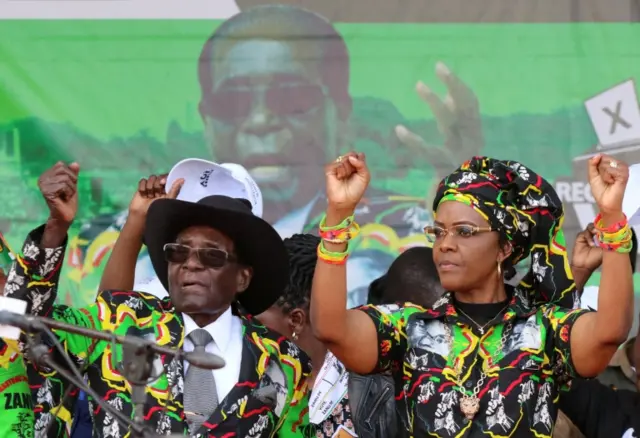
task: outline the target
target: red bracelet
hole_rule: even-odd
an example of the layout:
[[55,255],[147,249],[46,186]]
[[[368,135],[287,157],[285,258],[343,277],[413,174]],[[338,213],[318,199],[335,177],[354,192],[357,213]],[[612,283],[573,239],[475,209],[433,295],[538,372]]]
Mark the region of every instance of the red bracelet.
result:
[[602,233],[614,233],[620,230],[626,226],[628,222],[626,216],[623,212],[624,219],[618,222],[613,224],[606,228],[601,228],[602,215],[599,213],[594,220],[594,225],[597,230]]

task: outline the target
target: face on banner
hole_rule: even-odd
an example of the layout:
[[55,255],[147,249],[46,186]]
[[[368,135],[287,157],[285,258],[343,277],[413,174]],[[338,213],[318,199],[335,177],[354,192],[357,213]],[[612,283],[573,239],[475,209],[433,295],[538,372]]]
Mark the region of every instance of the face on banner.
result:
[[[22,21],[2,21],[7,38],[0,43],[0,74],[10,93],[0,94],[0,160],[2,185],[0,223],[10,224],[9,241],[16,249],[26,233],[48,215],[35,183],[39,174],[57,160],[78,161],[82,168],[79,184],[80,211],[67,253],[59,299],[79,305],[93,301],[106,261],[123,225],[127,207],[141,177],[166,172],[185,157],[242,164],[259,185],[264,197],[264,216],[283,237],[316,230],[324,210],[324,164],[350,149],[365,152],[374,178],[357,215],[363,232],[350,257],[349,279],[350,306],[364,302],[369,284],[407,247],[427,244],[421,229],[431,221],[430,198],[435,183],[465,160],[479,154],[521,161],[552,181],[566,206],[565,232],[570,250],[575,235],[597,214],[586,179],[586,158],[601,149],[631,163],[640,162],[640,114],[633,76],[640,70],[640,57],[636,54],[640,28],[628,26],[629,15],[616,17],[614,7],[583,15],[607,17],[607,25],[590,24],[593,33],[552,7],[534,18],[507,1],[494,11],[486,11],[452,0],[446,8],[424,8],[422,2],[355,1],[300,2],[306,9],[259,0],[193,1],[176,9],[177,2],[134,0],[118,6],[113,2],[60,2],[52,0],[33,8],[19,2],[9,12]],[[146,281],[154,274],[144,251],[136,270],[136,280]],[[624,47],[611,53],[600,50],[603,39]],[[554,24],[532,23],[552,16]]]
[[[205,133],[213,155],[218,161],[242,163],[261,187],[266,199],[273,205],[279,201],[290,201],[289,207],[299,207],[310,201],[318,192],[324,177],[317,171],[345,142],[345,124],[340,122],[349,118],[348,106],[334,100],[330,92],[335,88],[347,90],[346,75],[342,84],[333,84],[323,77],[323,51],[317,43],[287,40],[284,28],[275,40],[255,39],[214,42],[205,45],[200,63],[202,98],[200,109],[205,125]],[[345,64],[336,68],[349,69]]]

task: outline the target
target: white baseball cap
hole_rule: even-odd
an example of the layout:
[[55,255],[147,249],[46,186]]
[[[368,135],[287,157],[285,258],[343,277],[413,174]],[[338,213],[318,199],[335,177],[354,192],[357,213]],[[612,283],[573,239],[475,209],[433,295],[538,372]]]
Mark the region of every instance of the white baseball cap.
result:
[[166,187],[167,193],[175,181],[181,178],[185,180],[177,199],[192,202],[196,202],[208,196],[215,195],[222,195],[237,198],[247,199],[251,204],[254,215],[262,218],[263,210],[263,203],[262,194],[258,186],[245,168],[239,164],[231,163],[219,164],[205,160],[192,158],[180,161],[172,168],[167,177]]

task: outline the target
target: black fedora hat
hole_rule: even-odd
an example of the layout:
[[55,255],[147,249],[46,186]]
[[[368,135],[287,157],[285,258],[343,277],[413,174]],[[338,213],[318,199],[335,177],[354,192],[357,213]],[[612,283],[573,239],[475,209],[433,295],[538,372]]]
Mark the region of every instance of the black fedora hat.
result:
[[282,294],[289,278],[288,254],[281,238],[272,226],[252,213],[251,205],[248,201],[219,195],[212,195],[204,198],[196,203],[172,199],[160,199],[152,202],[147,215],[144,239],[155,272],[163,286],[168,290],[168,263],[165,259],[164,244],[175,242],[179,233],[187,228],[200,225],[212,227],[232,239],[237,251],[242,257],[242,261],[253,268],[253,277],[248,288],[238,296],[238,300],[244,309],[251,314],[256,315],[268,309]]

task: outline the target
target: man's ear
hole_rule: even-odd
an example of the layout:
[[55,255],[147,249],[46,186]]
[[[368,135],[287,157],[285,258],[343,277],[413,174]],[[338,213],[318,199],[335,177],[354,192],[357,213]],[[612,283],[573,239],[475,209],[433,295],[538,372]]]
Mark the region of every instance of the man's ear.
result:
[[238,270],[237,279],[237,289],[238,293],[242,293],[247,289],[250,284],[253,274],[253,269],[250,267],[243,267]]
[[293,333],[300,335],[306,325],[307,321],[307,315],[305,311],[299,308],[295,308],[290,312],[288,316],[290,321],[291,328]]

